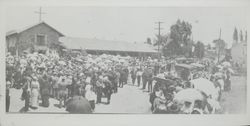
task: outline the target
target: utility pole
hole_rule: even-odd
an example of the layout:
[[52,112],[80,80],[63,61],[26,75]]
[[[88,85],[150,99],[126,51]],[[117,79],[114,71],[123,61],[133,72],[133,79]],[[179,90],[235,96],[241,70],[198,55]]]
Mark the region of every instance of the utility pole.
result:
[[[218,62],[219,64],[220,56],[220,47],[218,47]],[[220,27],[219,38],[218,42],[220,43],[221,39],[221,29]]]
[[42,20],[42,14],[47,14],[44,12],[42,12],[42,6],[41,8],[40,6],[39,11],[35,11],[35,13],[39,14],[39,22],[43,21]]
[[158,63],[160,60],[160,50],[161,36],[161,30],[164,28],[161,28],[161,24],[164,22],[159,22],[161,21],[155,23],[159,24],[158,25],[158,28],[155,29],[158,30],[158,44],[157,42],[158,46]]
[[219,39],[221,39],[221,29],[220,27]]

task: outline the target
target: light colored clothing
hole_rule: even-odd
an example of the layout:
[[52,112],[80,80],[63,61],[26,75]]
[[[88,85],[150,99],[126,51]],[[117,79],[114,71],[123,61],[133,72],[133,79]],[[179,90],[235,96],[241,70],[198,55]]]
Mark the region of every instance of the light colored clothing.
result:
[[30,86],[31,88],[31,103],[30,103],[32,107],[38,107],[39,102],[38,104],[39,90],[39,85],[38,81],[32,81]]
[[85,88],[86,92],[85,94],[85,98],[89,101],[94,101],[92,100],[96,101],[96,97],[97,97],[95,93],[91,90],[92,86],[89,84],[87,84]]
[[91,91],[91,87],[93,87],[89,84],[87,84],[85,88],[86,91]]
[[97,96],[96,95],[93,91],[90,90],[86,91],[85,96],[85,98],[89,101],[94,101],[92,100],[96,101]]
[[141,71],[137,71],[136,75],[138,76],[142,76],[143,72]]
[[86,83],[89,83],[90,85],[91,81],[91,77],[87,77],[86,79]]

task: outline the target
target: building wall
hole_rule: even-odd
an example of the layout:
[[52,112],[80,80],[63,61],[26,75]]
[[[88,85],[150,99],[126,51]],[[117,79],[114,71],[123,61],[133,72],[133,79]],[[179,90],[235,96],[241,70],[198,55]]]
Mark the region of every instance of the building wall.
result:
[[45,42],[45,47],[50,47],[52,43],[59,43],[59,40],[58,42],[60,35],[58,33],[46,25],[42,23],[38,25],[22,32],[18,35],[18,40],[20,47],[19,45],[20,50],[25,50],[31,47],[32,43],[36,49],[37,47],[41,47],[37,45],[37,40],[36,42],[37,37],[35,36],[40,35],[45,35],[45,39],[46,43]]
[[6,52],[11,52],[12,55],[15,55],[16,53],[16,48],[17,38],[17,34],[13,34],[15,35],[11,35],[7,37],[6,38]]

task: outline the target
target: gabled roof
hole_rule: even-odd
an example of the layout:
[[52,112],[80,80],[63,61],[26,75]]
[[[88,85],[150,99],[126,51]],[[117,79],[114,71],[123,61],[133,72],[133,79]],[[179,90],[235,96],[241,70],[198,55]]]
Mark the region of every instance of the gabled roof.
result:
[[153,49],[153,47],[147,44],[141,43],[132,43],[120,41],[116,41],[104,40],[96,39],[80,38],[64,37],[60,37],[59,40],[66,48],[71,49],[82,49],[91,50],[110,51],[115,51],[134,52],[144,52],[153,53],[157,53],[157,51]]
[[38,23],[37,23],[33,25],[25,27],[21,29],[8,31],[6,34],[6,36],[13,35],[14,34],[18,34],[32,28],[38,25],[43,24],[49,27],[55,31],[61,36],[65,36],[60,32],[58,31],[54,28],[43,21]]

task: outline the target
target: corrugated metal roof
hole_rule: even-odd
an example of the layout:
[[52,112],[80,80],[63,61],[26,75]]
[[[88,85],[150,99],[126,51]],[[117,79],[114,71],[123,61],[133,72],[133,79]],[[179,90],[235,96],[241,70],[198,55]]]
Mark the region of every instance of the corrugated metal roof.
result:
[[52,29],[57,32],[62,36],[65,36],[60,32],[58,31],[54,28],[49,25],[43,21],[38,23],[37,23],[30,26],[25,27],[21,29],[13,30],[7,32],[6,35],[7,36],[17,33],[17,34],[27,30],[41,24],[45,24],[46,25]]
[[131,43],[119,41],[114,41],[106,40],[94,39],[82,38],[64,37],[60,37],[59,40],[66,48],[71,49],[78,49],[95,50],[112,51],[116,51],[135,52],[144,52],[157,53],[157,51],[153,49],[153,47],[149,45],[142,43]]

